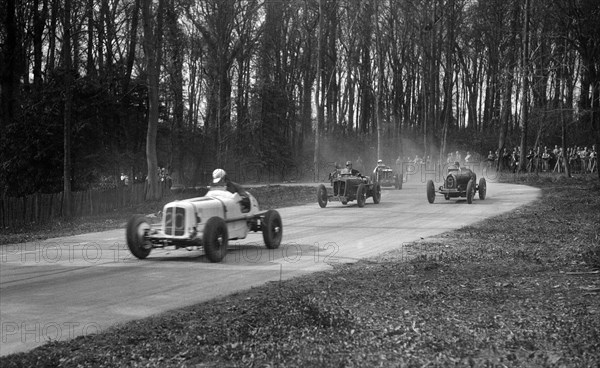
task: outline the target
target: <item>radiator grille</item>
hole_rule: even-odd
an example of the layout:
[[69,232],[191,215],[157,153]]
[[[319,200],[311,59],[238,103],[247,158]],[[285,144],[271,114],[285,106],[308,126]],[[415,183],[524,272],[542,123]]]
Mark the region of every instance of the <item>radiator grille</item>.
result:
[[185,209],[180,207],[172,207],[167,210],[165,217],[165,231],[164,229],[166,235],[181,236],[185,234]]

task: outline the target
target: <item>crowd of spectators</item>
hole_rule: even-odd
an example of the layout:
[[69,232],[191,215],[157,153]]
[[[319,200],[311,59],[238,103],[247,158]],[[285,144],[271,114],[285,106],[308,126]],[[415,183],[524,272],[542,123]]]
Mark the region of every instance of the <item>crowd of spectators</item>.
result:
[[567,147],[566,154],[561,146],[555,145],[553,149],[546,146],[544,148],[538,147],[530,149],[524,157],[523,157],[518,146],[511,150],[505,147],[501,155],[498,151],[489,151],[487,159],[489,166],[500,167],[500,170],[514,172],[518,170],[519,163],[521,159],[526,159],[526,172],[554,172],[559,173],[564,172],[566,159],[572,173],[590,173],[597,172],[598,168],[598,155],[595,143],[591,148],[578,146]]

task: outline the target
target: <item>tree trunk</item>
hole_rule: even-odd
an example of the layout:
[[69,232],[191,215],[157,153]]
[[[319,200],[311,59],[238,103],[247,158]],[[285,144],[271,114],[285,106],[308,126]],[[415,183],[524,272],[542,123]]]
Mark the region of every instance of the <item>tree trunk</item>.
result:
[[522,68],[523,75],[522,86],[523,95],[522,112],[522,125],[520,145],[519,172],[525,172],[527,167],[527,139],[528,131],[529,109],[529,74],[528,72],[529,64],[529,4],[530,0],[525,0],[523,39],[523,45]]
[[152,19],[152,0],[143,0],[143,8],[142,6],[144,29],[144,50],[146,55],[148,94],[148,126],[146,138],[146,157],[148,169],[147,176],[147,181],[146,200],[156,200],[160,198],[160,191],[157,170],[158,172],[156,142],[159,114],[159,86],[160,52],[162,31],[161,26],[162,4],[163,0],[159,0],[159,7],[157,13],[157,24],[155,30]]
[[18,75],[15,71],[18,65],[19,46],[19,32],[16,17],[16,0],[7,0],[5,7],[7,15],[3,15],[5,23],[5,30],[6,34],[2,46],[2,53],[0,53],[0,88],[0,128],[7,125],[12,122],[15,116],[15,110],[17,106],[19,85]]
[[72,204],[71,181],[72,170],[71,153],[71,146],[72,104],[73,100],[72,81],[71,58],[71,0],[65,0],[64,11],[64,26],[63,49],[65,95],[64,106],[64,117],[63,136],[64,136],[63,149],[63,217],[69,219],[72,215]]

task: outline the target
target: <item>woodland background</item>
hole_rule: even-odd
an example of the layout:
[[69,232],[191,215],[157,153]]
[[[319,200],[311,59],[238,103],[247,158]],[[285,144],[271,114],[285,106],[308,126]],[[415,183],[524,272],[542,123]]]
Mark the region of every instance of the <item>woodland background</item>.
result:
[[430,155],[436,159],[453,150],[471,150],[483,154],[501,148],[565,145],[589,146],[600,141],[600,2],[596,0],[56,0],[7,0],[0,2],[0,195],[12,197],[63,191],[68,202],[70,192],[119,185],[121,173],[147,183],[147,199],[156,198],[160,190],[159,168],[168,170],[174,183],[190,186],[206,184],[211,171],[219,165],[238,180],[321,178],[333,162],[360,157],[370,167],[379,157],[392,162],[399,156]]

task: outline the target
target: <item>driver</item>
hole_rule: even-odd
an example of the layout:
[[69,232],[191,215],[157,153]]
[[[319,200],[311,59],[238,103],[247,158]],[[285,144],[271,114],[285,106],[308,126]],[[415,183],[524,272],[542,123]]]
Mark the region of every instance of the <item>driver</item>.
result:
[[373,177],[377,177],[379,169],[385,167],[383,160],[379,159],[377,163],[377,165],[374,169],[372,175],[373,173]]
[[238,194],[242,197],[241,202],[243,212],[249,211],[250,207],[250,200],[248,194],[245,190],[241,185],[230,180],[225,170],[219,168],[214,170],[212,174],[213,178],[212,182],[214,186],[224,186],[226,190],[233,194]]
[[362,177],[362,176],[358,170],[352,168],[352,163],[351,161],[347,161],[346,164],[346,172],[354,176],[357,176]]

